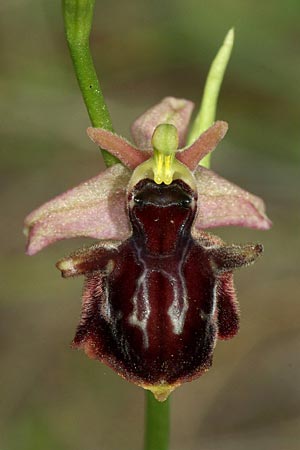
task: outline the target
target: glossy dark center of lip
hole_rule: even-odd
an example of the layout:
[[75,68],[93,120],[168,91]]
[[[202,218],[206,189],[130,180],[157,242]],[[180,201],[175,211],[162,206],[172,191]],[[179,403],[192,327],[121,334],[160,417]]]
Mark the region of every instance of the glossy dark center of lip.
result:
[[153,180],[145,179],[139,182],[135,187],[129,199],[129,215],[132,227],[132,236],[137,247],[144,250],[145,255],[156,255],[159,257],[182,252],[182,245],[186,243],[189,238],[190,231],[196,210],[196,202],[194,201],[196,194],[188,185],[181,180],[176,180],[169,185],[163,184],[157,185]]
[[145,206],[152,205],[161,207],[168,206],[178,206],[186,208],[189,208],[193,198],[193,192],[186,184],[179,180],[167,185],[163,183],[159,185],[151,180],[144,180],[138,184],[135,189],[134,201],[136,206]]

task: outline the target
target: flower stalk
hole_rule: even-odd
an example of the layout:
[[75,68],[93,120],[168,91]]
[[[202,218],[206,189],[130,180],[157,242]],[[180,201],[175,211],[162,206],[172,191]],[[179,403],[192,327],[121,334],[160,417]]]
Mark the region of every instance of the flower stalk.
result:
[[[230,29],[226,36],[223,44],[213,62],[209,71],[205,86],[201,104],[199,111],[194,121],[187,140],[187,145],[191,144],[205,131],[212,125],[215,119],[218,96],[225,72],[231,53],[234,41],[234,30]],[[147,399],[145,429],[145,445],[144,450],[168,450],[169,446],[170,410],[170,398],[162,403],[158,402],[151,393],[147,392],[146,395]],[[210,153],[200,163],[205,167],[210,168]]]
[[[76,76],[93,127],[101,128],[109,131],[113,131],[112,121],[98,80],[90,50],[90,36],[95,0],[62,0],[65,29],[66,36]],[[233,43],[233,30],[230,30],[210,69],[206,83],[200,109],[192,127],[187,143],[188,145],[194,142],[215,120],[216,106],[220,88],[224,74],[230,55]],[[151,392],[146,391],[145,439],[144,444],[144,450],[168,450],[169,446],[170,410],[169,400],[162,402],[157,401]],[[102,148],[103,157],[107,167],[116,164],[120,160]],[[209,167],[209,155],[201,162],[205,167]]]
[[146,390],[146,397],[145,395],[146,405],[145,428],[145,437],[144,450],[168,450],[169,446],[169,439],[170,417],[170,400],[168,399],[163,402],[158,402],[154,397],[152,393]]
[[[217,54],[212,64],[208,74],[199,111],[192,125],[187,141],[187,145],[191,144],[205,131],[212,125],[215,120],[218,97],[226,68],[231,54],[234,41],[234,30],[232,27],[227,34],[223,44]],[[161,403],[156,400],[150,392],[146,392],[145,442],[144,450],[168,450],[169,446],[170,416],[170,398]],[[204,167],[209,168],[211,156],[209,153],[201,162]]]

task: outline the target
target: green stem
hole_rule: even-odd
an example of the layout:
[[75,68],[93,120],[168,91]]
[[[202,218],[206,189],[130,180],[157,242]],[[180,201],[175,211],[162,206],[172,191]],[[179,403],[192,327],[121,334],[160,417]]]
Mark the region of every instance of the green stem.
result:
[[165,400],[164,402],[160,402],[156,400],[151,392],[146,391],[146,406],[145,429],[145,437],[144,450],[168,450],[169,446],[169,427],[170,405],[169,399]]
[[[91,122],[94,127],[99,127],[113,132],[112,121],[106,104],[101,89],[94,66],[90,50],[89,40],[93,16],[95,0],[62,0],[64,22],[66,36],[74,68],[79,85]],[[102,150],[103,157],[106,165],[110,166],[118,162],[119,160],[104,150]]]
[[[234,30],[232,27],[227,34],[221,47],[211,65],[205,85],[201,105],[198,113],[194,121],[188,138],[187,145],[191,144],[205,131],[212,125],[215,120],[217,104],[219,94],[224,75],[231,53],[234,41]],[[208,155],[201,161],[201,165],[208,167],[210,166],[210,155]]]
[[[90,119],[93,126],[113,131],[112,121],[106,104],[101,89],[94,66],[89,43],[95,0],[62,0],[65,29],[68,44],[75,72]],[[188,145],[192,143],[197,137],[211,125],[215,119],[217,101],[220,88],[224,74],[230,55],[233,43],[233,30],[230,30],[210,69],[204,90],[203,98],[200,109],[189,135]],[[169,450],[169,421],[170,409],[169,400],[158,402],[151,393],[147,391],[146,396],[145,443],[144,450]],[[102,150],[104,161],[108,167],[118,162],[117,158]],[[202,164],[208,166],[210,161],[206,161]]]

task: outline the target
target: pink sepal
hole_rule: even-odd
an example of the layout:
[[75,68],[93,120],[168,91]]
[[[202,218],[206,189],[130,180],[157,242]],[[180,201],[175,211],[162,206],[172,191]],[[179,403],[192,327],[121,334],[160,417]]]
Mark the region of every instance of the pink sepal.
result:
[[125,208],[126,188],[132,173],[121,164],[117,164],[89,180],[49,201],[28,215],[25,220],[25,233],[28,237],[27,248],[27,254],[32,255],[49,245],[59,240],[82,236],[98,239],[126,239],[131,232]]
[[270,229],[272,223],[265,214],[265,205],[262,199],[244,190],[232,183],[221,177],[212,171],[200,166],[193,172],[197,182],[198,200],[198,213],[193,226],[197,229],[203,229],[215,227],[234,225],[264,230]]
[[131,128],[132,136],[136,145],[141,149],[151,149],[151,141],[154,130],[159,125],[163,123],[168,123],[174,125],[177,129],[179,136],[179,148],[183,147],[185,144],[190,118],[194,106],[193,102],[183,99],[179,99],[172,97],[165,97],[161,102],[148,110],[137,119],[136,119]]

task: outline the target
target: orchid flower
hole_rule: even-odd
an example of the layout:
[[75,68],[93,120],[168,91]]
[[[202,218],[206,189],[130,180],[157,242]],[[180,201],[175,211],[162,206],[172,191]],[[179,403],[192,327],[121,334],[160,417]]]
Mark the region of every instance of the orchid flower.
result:
[[193,104],[187,100],[168,97],[133,122],[132,133],[135,145],[113,133],[99,128],[87,128],[88,135],[99,146],[118,158],[120,162],[87,181],[48,202],[28,215],[25,221],[25,230],[28,237],[27,254],[32,255],[58,240],[81,236],[91,237],[101,241],[90,247],[80,250],[58,262],[57,266],[65,277],[83,274],[86,278],[83,296],[82,317],[73,342],[75,347],[83,348],[88,355],[105,363],[126,379],[152,391],[158,400],[165,400],[174,388],[201,375],[209,368],[216,340],[232,338],[238,331],[238,308],[233,285],[233,269],[253,263],[262,251],[261,244],[227,245],[219,238],[202,231],[212,227],[235,225],[267,230],[272,224],[266,215],[263,201],[200,165],[200,161],[214,149],[227,132],[227,123],[218,120],[190,146],[184,147]]

